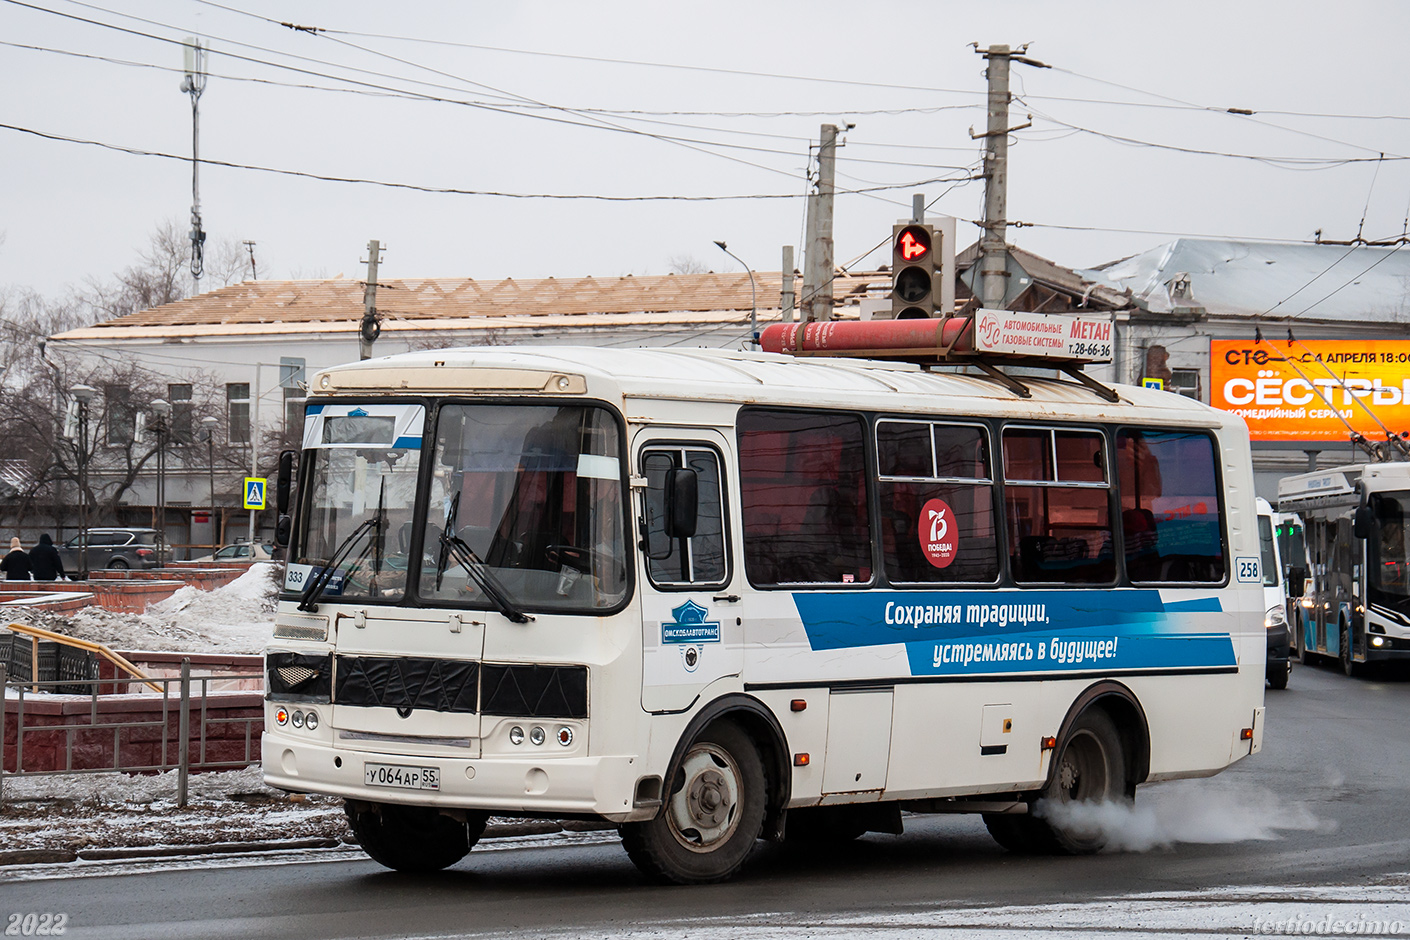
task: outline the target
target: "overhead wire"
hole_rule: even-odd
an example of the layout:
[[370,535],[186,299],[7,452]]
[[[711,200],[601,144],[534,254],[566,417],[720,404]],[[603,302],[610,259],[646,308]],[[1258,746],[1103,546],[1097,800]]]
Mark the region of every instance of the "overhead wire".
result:
[[[723,146],[737,149],[743,146],[702,141],[698,147],[695,142],[628,128],[546,115],[509,110],[497,105],[481,102],[470,103],[428,94],[420,94],[424,100],[463,104],[480,109],[498,113],[515,114],[549,122],[602,130],[609,130],[671,142],[701,153],[766,171],[792,177],[796,175],[788,171],[725,154],[715,153],[705,148],[709,146]],[[0,0],[13,5],[173,45],[185,45],[181,41],[55,10],[19,0]],[[404,90],[315,71],[294,66],[257,59],[236,53],[226,52],[221,54],[235,59],[335,80],[349,82],[381,90]],[[81,6],[169,28],[169,25],[128,14],[114,12],[79,0],[64,0]],[[292,54],[293,58],[364,73],[386,76],[386,73],[372,73],[368,70],[339,65]],[[221,42],[268,52],[273,50],[221,38]],[[416,84],[431,85],[414,79],[401,79]],[[292,55],[274,52],[278,55]]]
[[1220,108],[1204,106],[1163,94],[1088,75],[1061,67],[1053,67],[1053,71],[1073,76],[1081,79],[1108,85],[1166,101],[1217,113],[1229,114],[1251,123],[1309,138],[1362,150],[1371,153],[1378,153],[1379,150],[1344,140],[1285,126],[1257,118],[1253,109],[1237,108]]
[[[471,106],[483,106],[501,110],[503,105],[489,105],[483,102],[445,98],[428,99],[425,95],[391,91],[383,92],[360,88],[348,88],[276,81],[276,80],[208,72],[211,77],[229,81],[256,83],[298,89],[350,94]],[[118,65],[145,68],[174,73],[185,73],[183,68],[50,48],[0,40],[0,46],[71,56]],[[811,141],[807,137],[671,122],[657,122],[672,126],[713,131],[725,134],[768,138],[800,142]],[[850,162],[915,167],[962,169],[959,165],[925,163],[914,161],[892,161],[860,157],[838,156]],[[796,151],[752,147],[721,141],[696,141],[702,145],[751,150],[763,153],[796,156]],[[972,148],[952,148],[890,143],[852,141],[848,146],[890,147],[912,149],[967,151]]]
[[[616,195],[581,193],[530,193],[445,187],[356,177],[346,177],[200,157],[198,162],[203,165],[254,171],[340,183],[363,184],[441,194],[529,199],[592,200],[615,202],[677,201],[699,202],[747,199],[797,199],[796,193],[765,193],[710,195]],[[190,163],[190,156],[123,146],[100,141],[50,133],[0,122],[0,128],[54,141],[86,145],[133,155],[163,158]],[[913,183],[880,185],[864,189],[850,188],[837,190],[839,194],[866,194],[883,192],[936,182],[948,182],[954,178],[937,177]]]
[[609,64],[627,65],[804,82],[964,95],[982,98],[985,93],[972,89],[954,89],[818,76],[809,76],[677,63],[621,59],[570,53],[557,53],[501,47],[445,40],[300,25],[272,18],[210,0],[192,0],[197,3],[260,19],[272,24],[315,35],[334,36],[355,36],[360,38],[402,41],[448,47]]
[[[1194,155],[1221,157],[1253,161],[1287,169],[1302,170],[1319,170],[1359,163],[1382,161],[1388,159],[1399,161],[1410,160],[1407,156],[1377,152],[1377,157],[1360,157],[1354,156],[1327,158],[1317,157],[1276,156],[1204,149],[1157,142],[1100,131],[1060,119],[1036,109],[1030,109],[1033,115],[1045,121],[1075,131],[1131,146],[1164,150]],[[1027,104],[1016,97],[1016,101]]]

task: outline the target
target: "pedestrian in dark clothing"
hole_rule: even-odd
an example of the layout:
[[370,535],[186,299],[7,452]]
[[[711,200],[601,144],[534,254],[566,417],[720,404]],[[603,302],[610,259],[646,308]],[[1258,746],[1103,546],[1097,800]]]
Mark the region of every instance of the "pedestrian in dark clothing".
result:
[[39,544],[28,554],[34,580],[62,580],[65,576],[62,560],[48,533],[43,533],[39,538]]
[[0,572],[4,573],[6,580],[31,580],[31,569],[29,557],[22,548],[21,542],[18,537],[13,537],[10,544],[11,551],[0,560]]

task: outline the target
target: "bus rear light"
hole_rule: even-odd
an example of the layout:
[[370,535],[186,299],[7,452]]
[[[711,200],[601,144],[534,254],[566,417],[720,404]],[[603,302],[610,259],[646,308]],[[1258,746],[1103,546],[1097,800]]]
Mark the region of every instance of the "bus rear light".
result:
[[284,726],[288,724],[290,716],[288,710],[281,707],[276,710],[275,714],[275,718],[277,725]]
[[517,746],[522,744],[524,739],[524,732],[522,727],[514,726],[509,731],[508,736],[511,744]]
[[794,766],[801,767],[809,766],[810,760],[810,754],[805,752],[803,753],[796,753],[793,758],[793,762]]
[[1241,730],[1240,740],[1249,741],[1253,739],[1254,731],[1252,728],[1245,728]]
[[800,712],[806,709],[807,705],[806,700],[800,699],[795,699],[791,701],[790,706],[791,711],[796,712]]
[[1041,739],[1041,750],[1047,751],[1055,749],[1057,741],[1056,737],[1052,736],[1046,736]]
[[557,733],[557,739],[559,744],[566,747],[572,744],[574,736],[572,729],[565,726],[559,729]]

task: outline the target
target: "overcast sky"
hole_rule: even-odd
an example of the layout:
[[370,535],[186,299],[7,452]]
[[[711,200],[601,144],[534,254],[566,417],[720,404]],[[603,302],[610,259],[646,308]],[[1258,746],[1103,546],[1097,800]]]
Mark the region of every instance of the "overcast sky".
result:
[[[1012,136],[1009,199],[1012,242],[1072,267],[1086,267],[1148,249],[1181,234],[1293,240],[1354,237],[1399,236],[1410,210],[1410,114],[1405,79],[1410,3],[1385,2],[921,2],[461,2],[383,3],[161,0],[0,0],[0,168],[0,286],[53,294],[128,266],[163,219],[186,227],[191,204],[190,99],[180,91],[183,36],[201,35],[214,47],[201,107],[201,157],[227,163],[415,186],[535,196],[750,197],[707,200],[609,201],[431,193],[209,165],[201,167],[202,214],[210,240],[256,241],[261,278],[361,276],[369,238],[384,242],[382,277],[508,278],[666,274],[675,258],[693,258],[714,271],[738,268],[711,243],[721,238],[755,270],[778,270],[781,246],[801,244],[811,158],[821,123],[852,124],[837,162],[839,190],[835,214],[836,259],[865,268],[890,261],[877,247],[921,191],[940,213],[978,220],[984,195],[971,128],[983,131],[984,62],[967,44],[1023,43],[1052,70],[1014,65],[1013,124],[1033,123]],[[12,128],[179,157],[180,161],[37,137]],[[972,224],[960,224],[961,247],[978,237]],[[326,29],[297,33],[270,20]],[[1210,109],[1255,109],[1252,118]]]

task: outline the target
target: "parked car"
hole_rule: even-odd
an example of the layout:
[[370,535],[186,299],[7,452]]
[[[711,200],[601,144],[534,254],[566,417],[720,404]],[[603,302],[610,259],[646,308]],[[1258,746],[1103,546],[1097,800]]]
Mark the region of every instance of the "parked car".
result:
[[273,560],[273,545],[265,543],[256,543],[252,546],[248,541],[223,546],[213,554],[207,554],[192,560],[198,562],[252,562]]
[[[104,569],[157,568],[171,559],[170,547],[160,543],[160,533],[153,528],[96,527],[88,529],[88,570]],[[66,572],[72,574],[79,571],[82,536],[74,536],[58,549]]]

